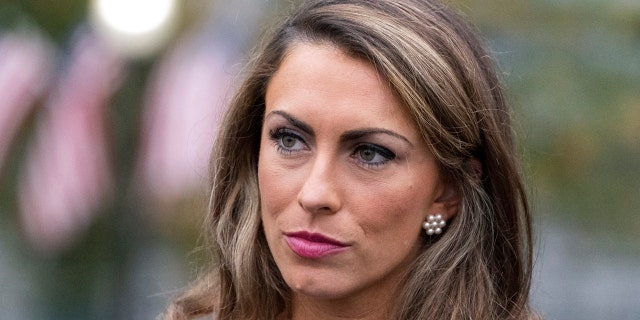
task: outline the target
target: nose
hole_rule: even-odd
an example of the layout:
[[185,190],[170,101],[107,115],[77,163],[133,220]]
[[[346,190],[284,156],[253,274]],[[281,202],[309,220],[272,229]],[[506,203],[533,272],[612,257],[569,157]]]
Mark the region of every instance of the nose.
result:
[[298,204],[308,212],[315,214],[333,214],[340,210],[342,203],[342,199],[340,195],[339,184],[339,175],[333,163],[330,159],[317,158],[311,166],[304,182],[298,194]]

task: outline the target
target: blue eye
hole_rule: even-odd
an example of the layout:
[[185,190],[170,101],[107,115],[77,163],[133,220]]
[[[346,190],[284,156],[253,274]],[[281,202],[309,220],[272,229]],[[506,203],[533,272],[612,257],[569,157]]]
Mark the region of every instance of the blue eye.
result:
[[369,167],[377,167],[383,165],[389,161],[395,159],[396,155],[388,149],[374,144],[364,144],[358,146],[355,150],[352,156],[357,160],[363,164]]
[[306,148],[306,145],[304,141],[300,136],[289,130],[285,128],[281,128],[269,132],[270,137],[274,142],[279,152],[286,154],[290,154],[294,152],[300,151]]

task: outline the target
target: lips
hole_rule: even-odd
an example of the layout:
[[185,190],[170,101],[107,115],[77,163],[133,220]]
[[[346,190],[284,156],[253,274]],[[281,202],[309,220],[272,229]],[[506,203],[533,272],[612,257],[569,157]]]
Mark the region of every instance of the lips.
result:
[[292,233],[285,233],[285,238],[288,245],[294,253],[301,257],[311,259],[318,259],[330,255],[336,254],[346,250],[349,246],[349,245],[318,233],[300,232],[294,232]]

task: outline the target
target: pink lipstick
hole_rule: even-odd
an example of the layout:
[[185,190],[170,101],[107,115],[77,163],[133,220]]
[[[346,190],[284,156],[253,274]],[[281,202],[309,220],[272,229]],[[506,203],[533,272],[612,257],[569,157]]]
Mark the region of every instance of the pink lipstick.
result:
[[316,259],[341,252],[347,249],[349,245],[317,233],[299,232],[292,233],[285,233],[285,238],[290,249],[300,257],[311,259]]

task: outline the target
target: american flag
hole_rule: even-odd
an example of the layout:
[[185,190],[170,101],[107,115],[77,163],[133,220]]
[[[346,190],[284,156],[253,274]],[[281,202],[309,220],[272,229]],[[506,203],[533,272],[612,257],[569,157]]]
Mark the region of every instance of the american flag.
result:
[[232,83],[237,74],[242,54],[247,48],[258,24],[264,16],[267,3],[248,0],[238,0],[222,3],[216,7],[206,25],[183,37],[158,65],[152,76],[153,81],[149,88],[143,108],[142,145],[137,168],[137,184],[143,195],[158,208],[164,208],[180,199],[202,191],[206,185],[210,153],[220,119],[232,92]]
[[44,110],[40,110],[34,139],[29,146],[26,162],[19,183],[18,196],[22,225],[26,237],[35,248],[45,253],[54,253],[68,246],[89,224],[93,216],[110,193],[113,187],[112,171],[107,150],[106,119],[109,98],[113,92],[123,69],[120,59],[100,42],[88,29],[81,29],[76,35],[71,52],[48,97]]
[[143,194],[152,202],[169,203],[202,188],[206,180],[208,160],[218,121],[220,108],[223,104],[230,77],[224,72],[225,62],[220,53],[196,43],[185,39],[160,63],[153,74],[143,107],[141,134],[142,140],[136,181]]
[[26,116],[32,111],[35,102],[41,95],[49,81],[53,66],[54,54],[53,47],[40,35],[33,32],[28,33],[20,32],[13,32],[0,35],[0,161],[0,171],[2,170],[4,161],[7,157],[12,142]]

